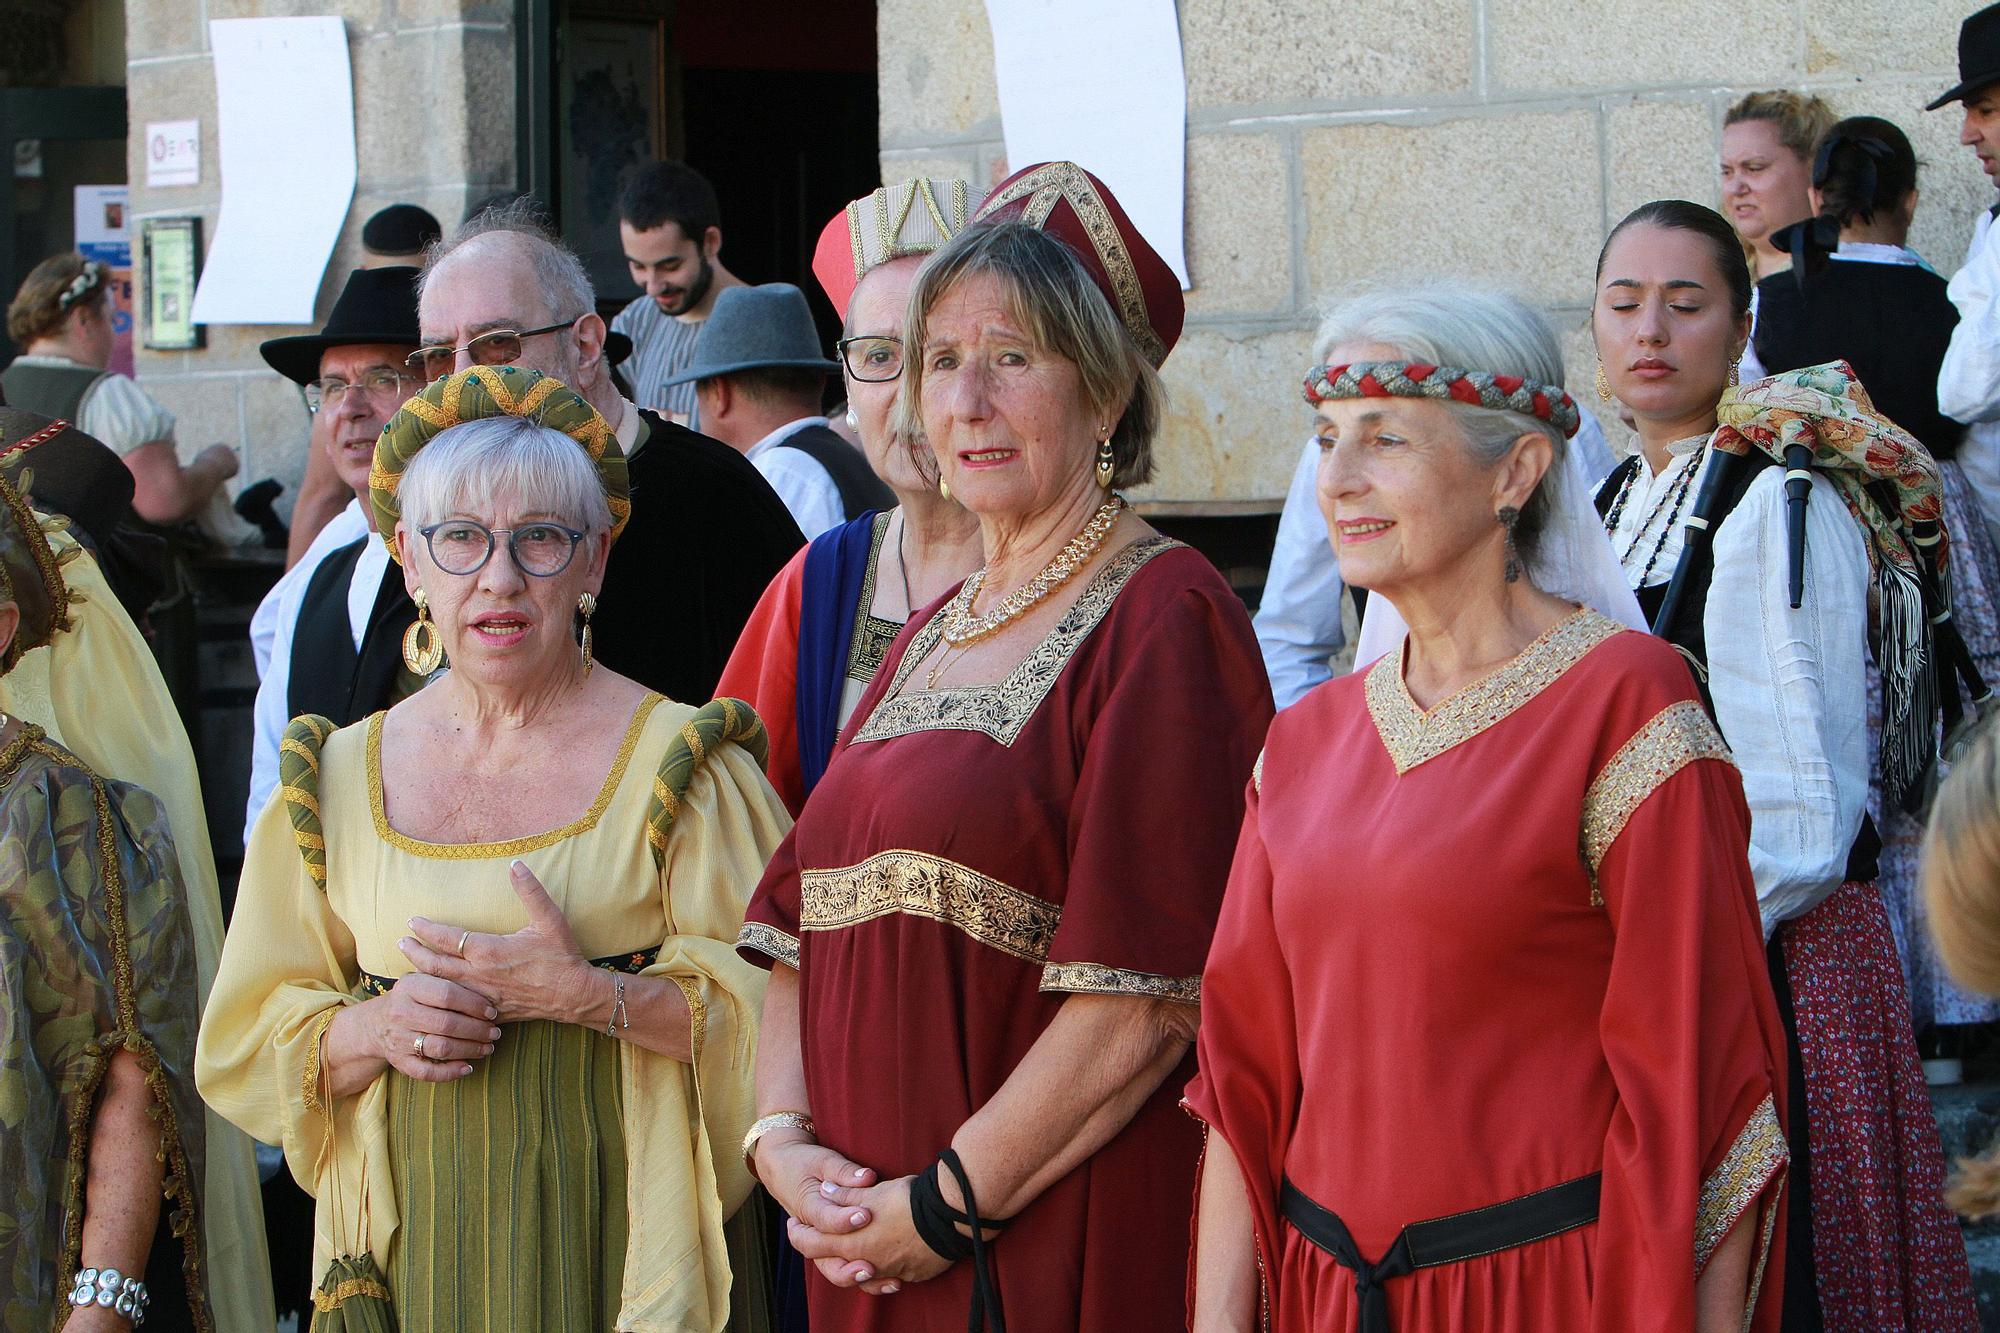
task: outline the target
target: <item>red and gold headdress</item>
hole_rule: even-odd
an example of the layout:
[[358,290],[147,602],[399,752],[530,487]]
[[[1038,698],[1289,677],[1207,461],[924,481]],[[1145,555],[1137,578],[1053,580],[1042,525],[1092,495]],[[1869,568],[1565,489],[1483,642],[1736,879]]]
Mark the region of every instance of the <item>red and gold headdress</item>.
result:
[[822,228],[812,261],[812,271],[843,321],[853,292],[866,272],[894,258],[931,253],[967,224],[970,186],[963,180],[919,178],[881,187],[866,196],[851,202]]
[[975,222],[1018,221],[1061,239],[1074,251],[1138,347],[1157,370],[1182,333],[1186,307],[1178,278],[1163,258],[1151,247],[1100,180],[1070,161],[1035,164],[1011,175],[992,190],[973,217]]

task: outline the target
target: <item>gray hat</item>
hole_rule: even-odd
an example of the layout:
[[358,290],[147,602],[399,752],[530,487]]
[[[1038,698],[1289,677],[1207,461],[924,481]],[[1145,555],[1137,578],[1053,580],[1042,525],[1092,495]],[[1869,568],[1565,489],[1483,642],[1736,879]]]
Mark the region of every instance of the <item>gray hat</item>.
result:
[[697,340],[692,361],[679,372],[660,383],[672,385],[761,368],[793,368],[838,373],[839,365],[823,356],[813,318],[802,290],[786,282],[735,287],[720,292]]

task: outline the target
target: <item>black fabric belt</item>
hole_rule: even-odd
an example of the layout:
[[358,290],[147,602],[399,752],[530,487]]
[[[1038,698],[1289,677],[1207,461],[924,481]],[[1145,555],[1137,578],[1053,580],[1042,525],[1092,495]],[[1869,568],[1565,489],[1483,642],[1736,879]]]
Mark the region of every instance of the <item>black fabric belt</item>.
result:
[[1384,1282],[1424,1268],[1459,1262],[1539,1241],[1597,1220],[1602,1173],[1595,1173],[1490,1206],[1406,1225],[1379,1262],[1365,1262],[1341,1217],[1312,1200],[1287,1179],[1282,1182],[1279,1204],[1281,1215],[1307,1240],[1355,1274],[1359,1333],[1392,1333]]
[[[656,945],[645,949],[589,960],[591,967],[634,975],[642,972],[656,961],[662,946]],[[360,992],[371,999],[388,993],[398,979],[365,972],[360,973]]]

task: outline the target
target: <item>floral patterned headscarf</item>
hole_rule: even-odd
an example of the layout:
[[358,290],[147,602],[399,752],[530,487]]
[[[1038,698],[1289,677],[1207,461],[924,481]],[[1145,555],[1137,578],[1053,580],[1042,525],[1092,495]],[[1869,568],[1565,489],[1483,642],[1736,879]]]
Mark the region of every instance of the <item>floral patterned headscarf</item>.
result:
[[1986,691],[1950,619],[1947,533],[1944,526],[1942,484],[1937,462],[1919,441],[1878,412],[1847,361],[1838,361],[1778,374],[1724,393],[1712,447],[1741,456],[1759,452],[1784,465],[1788,446],[1807,444],[1811,467],[1830,482],[1864,533],[1872,574],[1868,595],[1870,642],[1884,683],[1881,764],[1885,800],[1908,805],[1919,798],[1936,767],[1940,710],[1949,725],[1960,713],[1956,694],[1941,702],[1941,693],[1953,690],[1955,670],[1975,703]]

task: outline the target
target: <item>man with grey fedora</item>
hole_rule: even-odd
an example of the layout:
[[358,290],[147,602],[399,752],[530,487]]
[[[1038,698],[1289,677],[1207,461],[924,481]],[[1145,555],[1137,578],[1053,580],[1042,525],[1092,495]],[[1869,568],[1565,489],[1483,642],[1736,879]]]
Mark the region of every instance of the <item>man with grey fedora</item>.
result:
[[779,494],[808,540],[869,510],[893,508],[897,501],[857,449],[827,427],[821,406],[825,380],[840,369],[823,355],[807,301],[799,288],[787,283],[732,287],[720,293],[697,341],[691,362],[663,385],[694,382],[703,431],[743,453]]
[[[2000,542],[2000,230],[1994,227],[1996,207],[1979,213],[1966,261],[1949,283],[1948,295],[1960,314],[1939,373],[1938,402],[1941,412],[1970,426],[1959,447],[1958,461],[1979,502],[1991,534]],[[1955,101],[1962,104],[1960,143],[1973,151],[1990,180],[2000,185],[2000,3],[1981,10],[1963,21],[1959,37],[1959,82],[1928,105],[1933,111]]]

